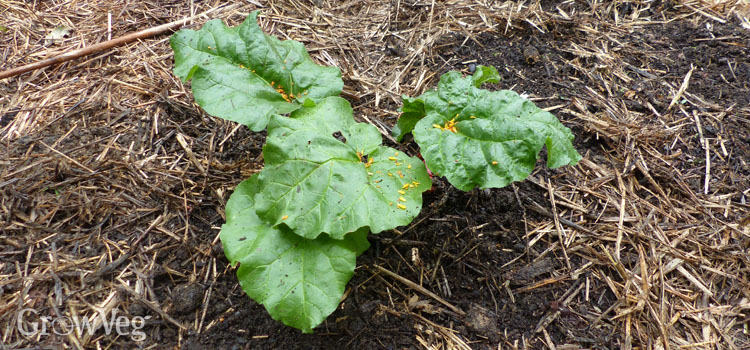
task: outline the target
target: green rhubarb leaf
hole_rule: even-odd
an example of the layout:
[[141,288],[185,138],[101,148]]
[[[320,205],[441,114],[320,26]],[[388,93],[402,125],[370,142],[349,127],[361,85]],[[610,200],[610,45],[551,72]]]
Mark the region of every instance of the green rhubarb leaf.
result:
[[431,187],[431,181],[422,162],[418,158],[409,157],[395,149],[381,146],[381,136],[374,126],[353,121],[351,105],[340,97],[329,97],[314,107],[297,110],[288,118],[272,116],[263,153],[266,164],[258,177],[262,190],[255,198],[258,215],[272,225],[285,224],[297,234],[308,239],[313,239],[323,232],[335,239],[341,239],[348,233],[367,226],[374,233],[408,224],[421,210],[423,192]]
[[494,66],[477,66],[475,71],[471,77],[473,86],[479,88],[482,84],[487,83],[498,83],[501,79],[501,78],[497,70]]
[[572,145],[573,133],[550,113],[540,109],[531,102],[508,90],[490,91],[477,88],[476,81],[493,81],[486,77],[492,77],[480,65],[477,70],[483,72],[486,78],[464,77],[457,70],[441,76],[437,92],[430,92],[421,96],[425,115],[414,127],[413,132],[416,141],[419,145],[427,166],[433,173],[445,176],[452,185],[466,192],[476,187],[485,188],[505,187],[512,182],[525,179],[532,171],[543,146],[547,146],[547,166],[551,168],[576,164],[581,157]]
[[405,95],[402,96],[403,105],[400,110],[401,113],[392,131],[392,135],[397,141],[401,141],[406,134],[411,133],[417,122],[425,116],[424,103],[424,99],[431,94],[436,94],[436,91],[429,91],[418,97],[409,97]]
[[[436,91],[428,91],[420,96],[414,97],[402,96],[403,105],[400,110],[401,114],[397,122],[392,131],[392,135],[400,142],[405,135],[412,132],[417,122],[421,120],[426,115],[425,106],[425,101],[428,100],[435,102],[440,99]],[[478,87],[485,83],[497,83],[501,79],[497,70],[494,66],[477,66],[475,73],[472,76],[472,82],[473,86]]]
[[345,236],[343,240],[334,240],[323,234],[313,240],[302,238],[284,226],[272,227],[256,216],[253,197],[261,190],[256,175],[238,185],[226,205],[227,222],[222,227],[220,235],[226,256],[232,264],[240,263],[237,274],[241,287],[252,299],[262,304],[274,319],[309,333],[337,308],[347,283],[352,276],[356,263],[356,257],[368,248],[367,229],[362,229]]
[[184,81],[191,80],[195,101],[209,114],[246,125],[254,131],[264,130],[271,115],[290,113],[305,104],[311,105],[328,96],[338,96],[343,88],[339,68],[320,66],[314,63],[301,43],[291,40],[282,41],[263,33],[257,22],[258,11],[254,11],[239,27],[228,27],[220,20],[209,21],[199,30],[182,29],[169,39],[175,55],[174,73]]

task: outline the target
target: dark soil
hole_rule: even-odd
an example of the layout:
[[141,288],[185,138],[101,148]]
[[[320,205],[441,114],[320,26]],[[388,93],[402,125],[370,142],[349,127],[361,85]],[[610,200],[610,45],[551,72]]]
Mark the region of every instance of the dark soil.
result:
[[[589,290],[589,302],[579,298],[564,306],[561,299],[575,282],[564,278],[555,283],[524,292],[521,288],[560,274],[560,259],[551,254],[539,259],[549,246],[541,242],[528,250],[523,220],[541,220],[539,214],[525,209],[531,200],[546,206],[546,190],[526,181],[511,188],[463,193],[451,188],[441,179],[435,179],[435,190],[424,198],[426,210],[414,222],[419,222],[393,244],[386,244],[394,235],[387,233],[371,238],[372,248],[359,259],[360,266],[350,284],[351,292],[340,308],[312,335],[302,335],[271,320],[262,307],[244,297],[229,269],[212,288],[220,294],[214,295],[206,319],[224,319],[204,334],[187,336],[184,348],[197,349],[208,347],[239,349],[271,348],[306,349],[356,348],[361,349],[415,349],[414,318],[395,305],[404,305],[416,293],[398,286],[397,282],[374,274],[373,264],[382,265],[440,295],[469,314],[464,319],[445,310],[434,314],[422,312],[423,316],[439,324],[450,324],[462,335],[473,335],[473,348],[490,350],[497,341],[509,344],[524,338],[532,348],[543,348],[531,333],[546,313],[562,310],[561,315],[547,329],[555,344],[573,343],[593,349],[619,348],[622,334],[612,334],[592,325],[585,317],[587,310],[606,310],[617,300],[603,283]],[[710,31],[705,25],[679,21],[625,34],[619,38],[620,45],[609,47],[619,62],[628,63],[623,73],[632,78],[633,84],[611,93],[624,94],[633,91],[626,108],[648,113],[647,101],[660,111],[669,105],[671,93],[660,81],[680,82],[693,65],[700,66],[692,75],[690,90],[710,103],[746,105],[750,102],[750,36],[735,23],[724,25],[713,23]],[[504,80],[493,88],[508,88],[542,98],[536,102],[541,108],[568,103],[572,98],[586,96],[586,86],[600,86],[601,75],[596,73],[597,58],[580,59],[565,50],[572,43],[589,40],[586,34],[576,29],[577,19],[567,23],[554,23],[544,35],[531,26],[505,34],[485,35],[479,38],[480,46],[470,40],[463,46],[456,44],[442,54],[447,63],[471,61],[497,67]],[[730,184],[734,190],[747,188],[750,175],[750,124],[746,121],[729,119],[717,126],[742,152],[731,165],[743,175],[728,182],[718,178],[717,183]],[[607,148],[590,133],[574,124],[577,146],[582,154],[595,154]],[[436,64],[435,70],[467,69],[469,64],[440,65]],[[570,271],[580,268],[584,261],[572,256]],[[565,121],[575,117],[565,113],[557,113]],[[414,252],[418,253],[421,265],[412,262]],[[440,303],[427,299],[433,308],[441,308]],[[695,41],[725,36],[732,39]],[[165,286],[156,285],[158,291],[172,284],[164,280]],[[544,177],[553,176],[555,172],[543,171]],[[193,321],[194,315],[184,317],[185,322]],[[682,137],[693,139],[692,131]]]
[[[414,222],[419,222],[393,244],[385,244],[394,235],[387,233],[371,238],[372,248],[359,259],[360,266],[350,284],[351,292],[341,307],[312,335],[302,335],[271,320],[262,308],[244,297],[230,271],[221,277],[213,289],[225,294],[216,295],[207,317],[221,317],[224,321],[205,333],[187,337],[186,349],[211,347],[238,349],[272,348],[299,349],[357,348],[362,349],[415,349],[414,318],[395,305],[405,305],[416,292],[401,289],[394,280],[374,275],[373,263],[382,265],[440,295],[469,314],[464,319],[444,310],[435,314],[422,312],[423,316],[439,324],[451,324],[460,334],[473,336],[472,348],[489,349],[498,341],[509,344],[525,338],[532,349],[545,347],[531,333],[546,313],[562,310],[561,315],[546,328],[555,344],[574,343],[592,349],[620,348],[623,336],[602,331],[586,318],[587,310],[607,310],[617,299],[602,282],[590,289],[588,302],[579,297],[566,305],[560,300],[574,283],[567,279],[525,292],[521,288],[560,274],[560,259],[551,254],[539,259],[549,246],[541,242],[528,250],[523,220],[541,220],[537,213],[527,210],[529,199],[546,206],[547,191],[526,180],[511,188],[463,193],[450,187],[441,179],[435,179],[435,190],[425,198],[426,211]],[[750,36],[735,23],[724,25],[678,21],[663,25],[654,25],[643,31],[624,32],[609,49],[633,83],[611,93],[629,96],[625,108],[648,113],[647,102],[659,111],[667,108],[672,94],[661,82],[668,81],[679,84],[693,65],[699,67],[693,73],[689,90],[707,102],[722,105],[746,106],[750,101]],[[530,26],[504,34],[488,34],[478,38],[480,45],[470,40],[463,46],[456,44],[442,53],[449,66],[435,62],[437,71],[468,68],[468,64],[450,63],[472,61],[497,67],[504,80],[493,88],[508,88],[540,98],[536,103],[543,108],[566,103],[575,97],[586,97],[586,86],[600,86],[596,58],[581,58],[565,49],[572,43],[583,43],[591,39],[577,28],[582,18],[563,23],[553,23],[545,34]],[[722,123],[712,123],[708,129],[729,136],[738,153],[728,165],[739,177],[726,181],[718,171],[716,182],[740,191],[750,186],[750,121],[728,118]],[[596,154],[608,148],[591,133],[574,124],[577,146],[582,154]],[[684,162],[701,161],[702,154],[683,154]],[[579,268],[584,262],[571,256],[570,272]],[[694,141],[695,131],[688,129],[681,137]],[[575,118],[570,114],[557,113],[566,122]],[[412,262],[414,252],[418,253],[421,265]],[[437,301],[426,299],[434,308],[442,307]],[[554,172],[543,171],[545,177],[554,177]]]
[[[393,244],[384,244],[387,234],[371,238],[372,248],[359,259],[360,266],[350,284],[351,292],[339,309],[311,335],[300,334],[297,330],[282,326],[268,316],[263,307],[248,299],[238,287],[231,269],[216,280],[205,320],[223,320],[202,334],[187,336],[184,347],[188,349],[202,349],[208,346],[231,349],[278,348],[303,349],[360,348],[365,349],[414,348],[414,319],[394,305],[403,304],[416,294],[412,291],[405,292],[392,280],[381,277],[373,278],[373,264],[384,266],[414,281],[433,273],[433,269],[438,268],[435,278],[422,281],[425,288],[438,292],[453,304],[469,313],[465,319],[450,313],[434,300],[427,299],[430,309],[442,310],[433,315],[424,311],[423,316],[439,324],[454,323],[454,329],[463,334],[474,334],[477,348],[488,348],[502,336],[508,339],[532,338],[530,334],[545,313],[560,306],[560,299],[571,284],[564,281],[527,292],[518,292],[519,288],[550,277],[550,273],[559,268],[553,255],[531,270],[525,266],[548,247],[540,243],[525,252],[523,212],[512,188],[464,193],[445,186],[441,180],[437,180],[436,188],[426,199],[427,211],[414,221],[425,219]],[[616,342],[617,336],[586,330],[586,320],[572,312],[567,312],[547,329],[556,340],[573,337],[588,339],[590,347],[608,348]],[[612,294],[604,289],[595,289],[590,292],[597,297],[589,303],[576,303],[575,309],[584,314],[586,308],[606,309],[614,302]],[[184,286],[174,287],[174,282],[167,278],[154,279],[154,290],[173,300],[184,300]],[[519,198],[530,198],[540,203],[544,202],[545,191],[528,183],[518,185]],[[176,333],[155,329],[154,337],[162,342],[172,342]],[[201,315],[198,311],[184,315],[175,311],[176,318],[188,324]],[[422,264],[412,264],[415,249]],[[224,262],[218,270],[225,270],[225,260],[219,252],[216,257]],[[515,290],[513,301],[509,295],[510,290]],[[516,262],[503,266],[520,256]],[[501,284],[509,282],[508,290]]]

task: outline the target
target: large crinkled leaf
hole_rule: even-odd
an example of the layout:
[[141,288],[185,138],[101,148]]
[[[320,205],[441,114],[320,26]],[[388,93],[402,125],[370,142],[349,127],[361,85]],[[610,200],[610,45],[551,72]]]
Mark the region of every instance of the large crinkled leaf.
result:
[[424,111],[424,116],[414,125],[413,134],[428,167],[434,173],[445,176],[452,185],[465,191],[478,187],[482,188],[503,187],[513,182],[525,179],[533,169],[542,146],[547,146],[547,166],[551,168],[575,164],[581,157],[572,145],[573,134],[550,113],[540,109],[531,102],[508,90],[490,91],[477,88],[485,78],[463,77],[459,72],[453,71],[442,76],[437,91],[428,92],[418,98],[404,101],[404,109]]
[[226,256],[232,264],[240,263],[237,275],[244,291],[253,299],[262,304],[274,319],[308,333],[337,308],[347,283],[353,274],[356,263],[356,257],[369,247],[366,228],[349,234],[342,240],[335,240],[323,235],[313,240],[302,238],[285,226],[272,227],[258,218],[255,211],[253,198],[260,189],[256,175],[238,185],[226,205],[227,222],[222,227],[220,236]]
[[263,33],[257,22],[258,11],[254,11],[239,27],[228,27],[220,20],[209,21],[198,31],[186,29],[178,31],[171,37],[170,42],[175,54],[175,64],[174,73],[184,81],[192,79],[192,88],[196,102],[209,114],[246,125],[255,132],[265,128],[271,115],[291,113],[303,104],[311,105],[328,96],[338,96],[343,88],[339,68],[319,66],[313,62],[302,44],[292,40],[282,41]]
[[[392,135],[396,138],[397,141],[401,141],[406,134],[411,133],[417,122],[421,120],[426,115],[425,106],[425,101],[428,100],[433,103],[438,102],[440,98],[437,91],[428,91],[417,97],[402,96],[403,105],[400,109],[401,113],[392,131]],[[471,77],[471,82],[473,86],[478,88],[485,83],[496,83],[500,81],[500,77],[496,68],[492,66],[477,66],[475,73]]]
[[335,239],[342,239],[346,233],[365,227],[376,233],[409,223],[421,210],[423,192],[431,187],[431,181],[422,162],[418,158],[410,157],[391,148],[381,146],[381,136],[373,125],[354,122],[349,102],[337,97],[329,97],[314,107],[309,107],[293,112],[290,118],[273,117],[269,125],[269,134],[263,153],[266,165],[259,175],[259,181],[263,189],[256,197],[257,214],[273,225],[284,224],[303,237],[312,239],[325,232]]

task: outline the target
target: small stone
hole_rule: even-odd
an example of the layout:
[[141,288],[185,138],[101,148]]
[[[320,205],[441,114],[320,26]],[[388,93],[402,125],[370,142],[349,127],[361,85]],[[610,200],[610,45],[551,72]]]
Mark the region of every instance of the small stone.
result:
[[493,342],[497,342],[499,339],[499,335],[496,321],[490,314],[488,310],[478,304],[472,303],[466,316],[465,323],[471,330],[489,339]]
[[529,45],[524,49],[523,54],[525,62],[529,65],[533,65],[538,62],[540,61],[540,54],[538,50],[533,46]]
[[193,311],[202,303],[203,295],[203,287],[195,283],[185,284],[176,286],[172,293],[172,312],[180,314],[186,314]]

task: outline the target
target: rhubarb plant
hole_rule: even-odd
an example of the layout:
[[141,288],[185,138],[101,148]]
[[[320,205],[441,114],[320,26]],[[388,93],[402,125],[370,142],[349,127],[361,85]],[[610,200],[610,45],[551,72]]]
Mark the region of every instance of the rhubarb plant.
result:
[[500,77],[495,67],[478,66],[475,75],[464,77],[457,71],[448,72],[441,77],[437,90],[427,92],[416,98],[403,97],[402,114],[393,133],[399,141],[406,133],[412,132],[428,167],[434,174],[444,175],[452,185],[464,191],[476,188],[498,188],[526,178],[535,167],[538,155],[544,145],[547,149],[547,167],[552,168],[576,164],[581,158],[571,143],[574,137],[570,129],[561,124],[554,115],[537,107],[530,101],[509,90],[491,91],[479,88],[484,82],[498,82]]
[[338,97],[329,97],[313,107],[299,109],[288,117],[273,116],[269,124],[267,142],[262,151],[266,164],[263,170],[238,186],[229,199],[226,209],[226,224],[222,226],[220,236],[228,259],[233,263],[239,263],[238,276],[244,291],[252,298],[265,306],[272,317],[308,333],[336,308],[355,267],[355,258],[368,247],[366,237],[368,232],[376,233],[409,223],[420,212],[423,192],[430,188],[431,181],[421,161],[381,144],[381,135],[373,125],[355,122],[348,101]]
[[328,97],[315,106],[299,109],[288,117],[272,116],[268,128],[267,142],[262,151],[266,164],[262,171],[240,185],[232,194],[226,208],[226,224],[222,226],[220,236],[228,259],[233,263],[239,263],[238,276],[243,289],[251,298],[263,304],[274,319],[307,332],[324,320],[327,315],[334,311],[354,270],[356,256],[367,248],[367,232],[376,233],[410,223],[421,209],[423,192],[430,188],[431,181],[421,161],[381,144],[381,135],[374,126],[354,121],[349,103],[340,97]]
[[575,163],[580,157],[571,144],[572,133],[553,117],[511,91],[489,91],[478,88],[485,82],[497,82],[499,77],[495,68],[479,66],[474,76],[464,77],[457,71],[442,76],[438,89],[414,98],[406,97],[394,134],[399,140],[410,131],[421,148],[424,161],[384,145],[379,131],[370,124],[355,122],[350,103],[339,97],[343,85],[338,68],[319,66],[313,62],[300,42],[282,41],[263,33],[258,24],[256,10],[239,27],[228,27],[219,20],[208,21],[200,30],[181,30],[173,35],[170,42],[175,54],[174,74],[191,85],[195,100],[208,114],[243,124],[255,131],[269,129],[263,151],[264,169],[236,186],[226,205],[226,222],[221,228],[220,236],[226,257],[236,268],[241,288],[253,299],[262,304],[273,318],[308,333],[336,309],[356,266],[356,258],[369,247],[367,235],[409,224],[421,211],[423,193],[433,185],[424,162],[436,174],[443,175],[459,189],[501,187],[528,176],[542,147],[547,146],[549,167]]

